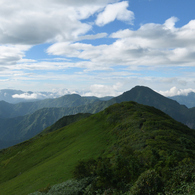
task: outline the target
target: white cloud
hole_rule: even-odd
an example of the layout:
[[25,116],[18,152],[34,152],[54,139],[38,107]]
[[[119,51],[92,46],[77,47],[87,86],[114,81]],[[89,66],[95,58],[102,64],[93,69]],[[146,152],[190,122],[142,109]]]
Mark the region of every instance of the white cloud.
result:
[[159,24],[149,23],[142,25],[139,29],[135,31],[127,29],[118,31],[118,32],[112,34],[111,37],[113,38],[124,39],[127,41],[132,42],[131,45],[133,45],[147,48],[160,49],[169,50],[167,49],[172,49],[180,47],[194,47],[195,39],[193,35],[195,33],[195,29],[193,25],[191,25],[195,23],[195,20],[190,21],[189,23],[184,26],[179,28],[175,28],[174,26],[176,21],[175,17],[173,17],[166,20],[164,24]]
[[[193,25],[194,21],[190,21],[187,25],[179,28],[175,28],[174,25],[177,20],[175,17],[173,17],[167,20],[166,20],[164,24],[148,24],[142,25],[139,29],[134,31],[129,29],[121,30],[111,35],[110,38],[115,38],[116,40],[113,44],[107,45],[106,44],[102,45],[95,46],[91,44],[81,43],[63,42],[54,44],[48,48],[47,53],[55,55],[61,55],[83,59],[88,61],[86,63],[87,64],[86,68],[90,68],[90,70],[97,69],[97,67],[105,69],[107,66],[107,69],[111,68],[117,65],[122,65],[132,67],[145,66],[152,67],[187,66],[195,66],[195,46],[195,29]],[[76,66],[80,64],[77,62]],[[184,34],[189,36],[183,36]]]
[[121,94],[122,93],[118,90],[122,87],[122,84],[120,83],[116,83],[115,85],[109,86],[110,85],[95,84],[90,86],[90,91],[83,94],[81,95],[86,96],[94,96],[98,97],[113,96],[117,96]]
[[16,45],[18,46],[12,45],[0,45],[0,65],[14,65],[25,56],[25,51],[29,49],[30,47],[31,46]]
[[170,97],[178,95],[182,95],[186,96],[191,92],[195,92],[195,89],[190,88],[186,89],[178,89],[177,87],[173,87],[169,90],[163,91],[159,91],[159,93],[165,96]]
[[128,1],[123,1],[121,2],[107,5],[104,11],[100,13],[99,14],[97,18],[96,23],[99,26],[104,26],[104,25],[109,23],[112,22],[117,19],[118,20],[124,21],[130,24],[133,24],[134,14],[132,11],[127,10],[128,6]]
[[76,91],[72,91],[67,89],[54,89],[50,92],[27,92],[20,94],[16,94],[12,95],[12,98],[22,99],[29,100],[44,99],[53,98],[57,98],[68,94],[72,94],[76,93]]
[[[46,7],[41,10],[35,10],[34,6],[32,6],[32,10],[29,6],[26,11],[21,11],[21,13],[16,13],[16,15],[11,17],[9,14],[6,20],[1,16],[0,19],[0,43],[7,44],[31,44],[29,45],[44,43],[49,41],[70,40],[75,38],[85,33],[91,29],[90,25],[80,22],[76,17],[76,10],[69,9],[64,6],[60,8],[55,13],[55,9],[52,10],[51,7]],[[74,16],[68,17],[69,14]]]
[[178,20],[178,18],[174,17],[173,17],[169,18],[169,19],[165,21],[164,26],[164,28],[174,31],[175,29],[175,24]]
[[102,9],[109,3],[117,2],[117,0],[99,0],[91,1],[87,0],[83,1],[77,0],[72,1],[52,0],[27,0],[29,1],[19,0],[16,1],[12,0],[7,1],[1,0],[0,5],[0,44],[26,44],[31,45],[44,43],[50,41],[61,41],[74,40],[87,32],[93,27],[91,25],[80,21],[83,19],[86,19],[95,13],[100,11]]
[[89,35],[81,36],[76,40],[78,41],[85,40],[89,40],[103,38],[107,37],[108,34],[106,33],[100,33],[93,35]]
[[[27,1],[21,0],[16,1],[12,0],[0,0],[0,71],[1,81],[5,81],[9,81],[9,87],[16,85],[34,88],[46,86],[48,87],[55,86],[47,81],[59,81],[58,85],[62,86],[67,83],[72,86],[80,85],[81,80],[85,86],[90,83],[99,83],[96,85],[92,86],[91,94],[95,94],[99,90],[100,94],[104,94],[104,90],[107,90],[110,94],[114,94],[125,89],[115,89],[114,83],[123,81],[126,79],[131,82],[132,87],[137,84],[144,84],[143,80],[150,86],[154,85],[156,86],[160,85],[160,81],[170,88],[172,86],[187,86],[193,88],[192,81],[194,79],[193,70],[188,70],[184,73],[179,73],[187,77],[177,79],[173,78],[167,79],[165,77],[159,78],[156,85],[153,80],[161,74],[153,76],[146,78],[143,72],[137,72],[140,70],[146,70],[150,73],[151,70],[157,70],[162,66],[164,71],[168,67],[195,67],[195,20],[192,20],[187,24],[181,27],[176,27],[177,17],[172,17],[167,19],[164,24],[148,23],[141,25],[139,29],[135,30],[129,29],[120,30],[110,35],[106,33],[90,33],[94,25],[103,26],[115,20],[119,20],[131,24],[133,23],[134,15],[129,9],[127,1],[111,0],[73,0],[69,1],[59,0],[31,0]],[[47,43],[53,44],[47,50],[47,54],[53,55],[57,55],[57,59],[52,58],[39,60],[24,59],[26,51],[36,44]],[[83,40],[94,40],[92,39],[107,38],[109,44],[101,44],[102,40],[93,45],[96,41],[82,43]],[[65,60],[57,60],[58,56],[63,56]],[[79,73],[71,70],[78,68]],[[86,22],[91,15],[90,23]],[[74,84],[69,82],[74,79]],[[5,86],[6,82],[0,86]],[[130,84],[127,82],[126,87]],[[166,91],[167,87],[162,90]],[[97,16],[97,20],[93,18]],[[32,83],[36,80],[36,84]]]
[[[70,6],[74,6],[79,7],[85,5],[93,6],[95,5],[104,6],[109,3],[113,3],[118,1],[120,0],[92,0],[94,1],[90,0],[73,0],[64,2],[64,0],[49,0],[51,2],[58,3],[64,5],[62,4],[66,3],[66,5]],[[47,0],[45,0],[47,1],[49,1]]]
[[95,1],[86,0],[82,1],[78,0],[67,1],[59,0],[27,0],[29,1],[20,0],[16,1],[12,0],[4,1],[6,0],[1,0],[0,3],[0,65],[14,65],[26,61],[33,61],[29,59],[23,59],[27,50],[34,45],[51,42],[52,43],[68,41],[80,41],[86,39],[90,40],[92,39],[103,38],[107,36],[107,33],[89,34],[85,35],[92,29],[92,24],[81,21],[99,12],[106,7],[107,3],[115,3],[119,0],[93,0]]
[[40,94],[32,93],[33,94],[29,93],[31,94],[27,93],[22,93],[24,94],[16,94],[12,95],[13,98],[26,99],[40,99],[38,98],[43,96],[38,95]]

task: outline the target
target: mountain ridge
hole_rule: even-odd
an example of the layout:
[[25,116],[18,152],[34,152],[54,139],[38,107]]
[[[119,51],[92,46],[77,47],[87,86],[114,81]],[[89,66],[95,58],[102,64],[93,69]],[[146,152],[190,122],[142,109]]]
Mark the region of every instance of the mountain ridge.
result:
[[[48,99],[31,102],[23,102],[15,104],[11,104],[4,101],[0,101],[1,105],[0,114],[0,118],[11,118],[19,116],[23,116],[29,114],[31,114],[36,111],[43,108],[62,107],[68,107],[66,108],[72,107],[76,107],[82,105],[84,105],[98,101],[102,101],[97,98],[89,97],[81,97],[80,95],[76,94],[69,94],[58,98],[52,99]],[[5,108],[2,113],[1,110],[2,108]],[[7,111],[5,112],[4,112],[6,109],[7,107]]]
[[[12,141],[16,144],[15,140],[18,140],[18,144],[22,140],[28,139],[35,135],[40,133],[43,129],[53,124],[62,117],[67,115],[71,115],[79,113],[89,113],[93,114],[99,112],[103,110],[109,106],[115,103],[119,103],[125,101],[135,101],[141,104],[152,106],[159,109],[183,124],[188,125],[191,129],[195,128],[195,108],[188,109],[186,106],[181,105],[174,100],[171,100],[159,94],[151,89],[147,87],[141,86],[136,86],[130,90],[125,92],[121,95],[113,98],[107,101],[100,101],[93,97],[83,98],[78,95],[71,95],[65,96],[56,100],[55,99],[55,105],[63,105],[66,98],[69,100],[65,103],[70,105],[69,107],[49,108],[44,108],[35,112],[35,113],[16,118],[4,119],[0,118],[0,134],[2,140]],[[80,105],[76,107],[70,107],[73,105]],[[70,102],[72,97],[74,97],[72,103]],[[51,100],[45,100],[47,104]],[[58,100],[60,100],[60,103],[56,102]],[[53,103],[49,106],[54,105]],[[12,132],[17,132],[16,134]],[[16,136],[14,135],[19,134]]]
[[[191,165],[189,159],[194,159],[195,153],[195,131],[176,121],[163,112],[153,107],[142,105],[135,102],[121,102],[113,105],[98,113],[70,124],[62,128],[38,137],[36,137],[22,143],[0,151],[0,160],[1,164],[0,169],[1,173],[0,184],[1,193],[12,195],[25,195],[38,190],[40,195],[42,189],[46,189],[47,184],[53,185],[67,180],[73,178],[74,167],[82,160],[85,162],[90,159],[94,159],[92,162],[99,160],[99,164],[105,167],[104,171],[116,171],[115,166],[117,162],[120,164],[128,161],[132,167],[139,166],[136,173],[134,173],[133,179],[124,179],[123,175],[130,174],[131,168],[123,170],[128,166],[122,164],[118,172],[114,172],[119,180],[118,184],[125,189],[130,190],[130,186],[134,186],[133,190],[139,178],[146,171],[155,168],[155,172],[162,175],[165,179],[167,187],[171,191],[173,182],[168,176],[175,176],[170,170],[182,164]],[[105,190],[109,187],[113,187],[114,183],[108,183],[109,177],[105,180],[98,180],[106,178],[101,176],[104,172],[100,172],[100,176],[92,175],[99,183],[99,189]],[[124,152],[128,152],[129,156],[124,156]],[[119,182],[123,177],[123,183]],[[177,185],[173,190],[178,189]],[[109,164],[109,169],[106,168]]]

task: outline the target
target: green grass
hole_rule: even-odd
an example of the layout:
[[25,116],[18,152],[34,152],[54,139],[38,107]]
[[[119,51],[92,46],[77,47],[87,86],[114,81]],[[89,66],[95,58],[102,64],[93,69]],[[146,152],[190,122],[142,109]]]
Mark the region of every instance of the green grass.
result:
[[37,139],[31,140],[1,151],[0,160],[1,160],[0,167],[0,172],[3,173],[0,178],[0,191],[4,194],[26,194],[35,191],[48,184],[52,185],[66,180],[72,177],[72,171],[77,162],[82,159],[96,158],[102,154],[107,146],[107,131],[104,131],[102,124],[103,119],[97,115],[97,117],[92,117],[88,118],[59,130],[48,134]]

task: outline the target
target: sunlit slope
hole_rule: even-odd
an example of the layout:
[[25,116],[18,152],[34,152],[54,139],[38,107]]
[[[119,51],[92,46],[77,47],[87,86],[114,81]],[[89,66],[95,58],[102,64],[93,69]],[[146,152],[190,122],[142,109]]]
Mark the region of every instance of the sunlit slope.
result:
[[73,169],[76,163],[81,159],[95,158],[101,155],[107,147],[110,139],[108,134],[110,127],[104,124],[104,120],[99,114],[71,125],[62,129],[43,136],[37,139],[26,142],[2,151],[0,155],[1,165],[0,170],[1,174],[0,181],[0,191],[4,194],[26,194],[37,190],[45,186],[61,182],[71,178]]
[[53,132],[47,134],[1,151],[0,156],[0,170],[1,174],[0,181],[0,192],[4,195],[10,194],[18,195],[27,194],[38,190],[47,186],[62,182],[72,177],[72,171],[79,160],[84,159],[96,158],[100,156],[104,156],[111,157],[115,154],[116,150],[119,150],[127,145],[144,154],[148,152],[152,149],[161,150],[171,154],[172,152],[176,150],[186,157],[193,157],[195,149],[195,131],[174,120],[162,112],[152,107],[140,105],[134,102],[126,102],[111,106],[103,111]]

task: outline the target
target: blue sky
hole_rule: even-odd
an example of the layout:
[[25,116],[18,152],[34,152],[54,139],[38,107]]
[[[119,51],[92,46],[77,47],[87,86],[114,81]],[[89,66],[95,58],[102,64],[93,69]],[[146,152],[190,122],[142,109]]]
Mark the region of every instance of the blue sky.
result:
[[64,93],[71,93],[76,92],[82,95],[86,95],[105,96],[109,95],[116,96],[128,90],[137,85],[145,85],[159,92],[164,95],[169,95],[186,94],[191,91],[195,91],[195,15],[194,11],[195,5],[195,0],[131,0],[127,1],[113,0],[73,0],[69,1],[65,0],[30,0],[26,1],[20,0],[0,0],[0,89],[19,89],[25,91],[64,91]]

